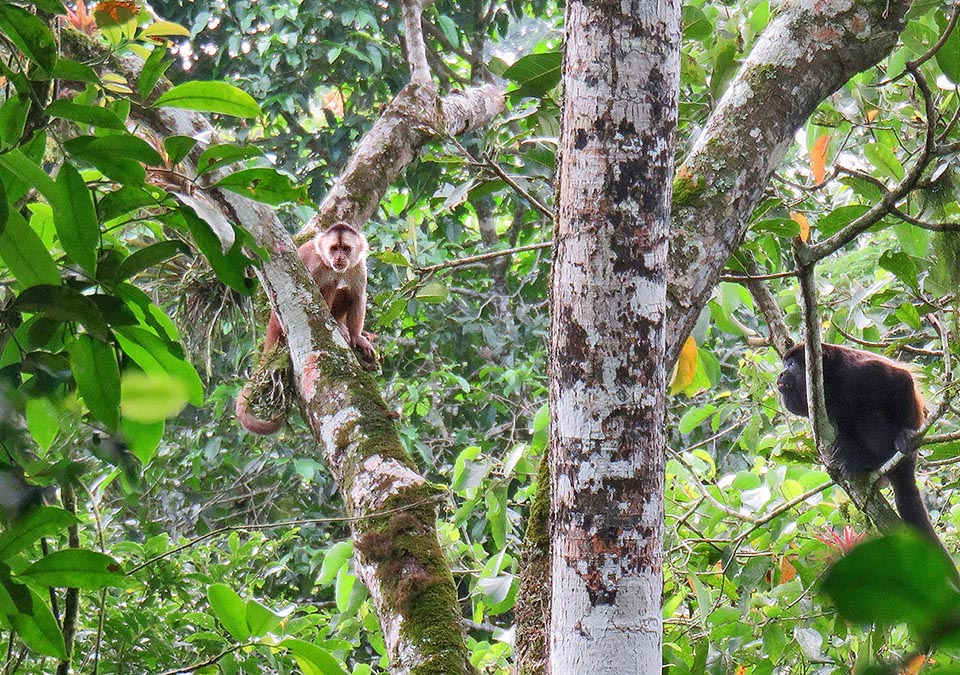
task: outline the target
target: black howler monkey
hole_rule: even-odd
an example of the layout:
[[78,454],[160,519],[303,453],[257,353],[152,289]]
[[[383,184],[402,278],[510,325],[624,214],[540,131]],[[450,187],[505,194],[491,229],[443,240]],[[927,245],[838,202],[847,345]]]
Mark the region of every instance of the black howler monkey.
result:
[[[896,505],[902,520],[939,542],[915,479],[916,451],[908,451],[910,440],[923,421],[924,408],[911,373],[906,367],[882,356],[838,345],[822,344],[823,374],[826,413],[837,434],[829,462],[847,476],[863,475],[881,468],[898,450],[907,456],[887,472],[887,477],[893,489]],[[804,344],[798,344],[783,355],[784,369],[778,376],[777,386],[787,410],[798,415],[808,416],[805,374],[805,357]]]

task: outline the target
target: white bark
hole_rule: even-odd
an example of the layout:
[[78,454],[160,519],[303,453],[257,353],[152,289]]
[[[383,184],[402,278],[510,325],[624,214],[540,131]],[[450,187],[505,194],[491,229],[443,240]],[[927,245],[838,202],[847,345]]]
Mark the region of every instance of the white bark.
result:
[[659,673],[661,669],[661,620],[665,374],[664,346],[667,237],[679,82],[680,13],[678,0],[632,1],[617,3],[571,2],[567,4],[564,74],[564,104],[558,196],[559,208],[553,276],[550,379],[551,411],[552,616],[550,630],[550,673]]

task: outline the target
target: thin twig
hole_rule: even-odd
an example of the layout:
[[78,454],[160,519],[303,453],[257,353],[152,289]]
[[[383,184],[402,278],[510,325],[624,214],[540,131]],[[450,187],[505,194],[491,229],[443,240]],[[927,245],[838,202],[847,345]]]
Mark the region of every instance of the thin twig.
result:
[[545,242],[485,253],[458,259],[439,264],[424,267],[416,268],[417,272],[423,275],[430,274],[440,270],[458,267],[500,257],[528,251],[553,247],[553,240]]

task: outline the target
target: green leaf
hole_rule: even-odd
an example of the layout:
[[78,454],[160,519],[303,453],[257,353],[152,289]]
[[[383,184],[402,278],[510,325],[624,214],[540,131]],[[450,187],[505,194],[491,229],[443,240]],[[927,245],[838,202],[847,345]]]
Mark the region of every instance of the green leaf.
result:
[[921,330],[921,318],[918,310],[911,302],[904,302],[898,306],[894,313],[896,317],[916,331]]
[[71,139],[64,143],[65,149],[75,158],[86,162],[95,167],[108,178],[127,185],[141,183],[145,180],[146,174],[141,162],[156,165],[162,165],[163,161],[159,154],[143,140],[129,135],[116,135],[96,138],[88,136]]
[[193,210],[184,208],[182,214],[197,247],[203,254],[218,277],[222,281],[233,289],[245,295],[250,295],[255,287],[254,281],[245,275],[245,271],[252,261],[243,254],[241,246],[236,242],[226,254],[223,253],[220,239],[208,223],[196,215]]
[[111,109],[99,106],[83,105],[64,99],[58,99],[50,104],[46,110],[51,117],[66,119],[100,128],[125,131],[125,125],[118,115]]
[[144,63],[139,80],[138,88],[141,99],[146,100],[153,91],[157,83],[173,62],[172,60],[164,60],[167,49],[158,46],[153,48],[151,53]]
[[715,406],[709,405],[701,408],[694,408],[686,412],[681,418],[679,424],[679,431],[684,434],[690,433],[694,429],[698,427],[708,418],[716,412]]
[[328,585],[335,579],[341,568],[346,566],[353,554],[353,547],[351,541],[342,541],[335,544],[328,549],[324,555],[320,572],[317,579],[317,583],[322,586]]
[[132,371],[124,373],[121,383],[121,410],[124,417],[143,424],[150,424],[174,417],[181,412],[188,402],[188,392],[184,382],[166,373],[148,373]]
[[353,589],[356,582],[356,578],[350,571],[349,566],[342,566],[338,572],[335,585],[335,593],[334,597],[337,609],[342,614],[346,614],[350,608],[350,600]]
[[881,174],[898,180],[902,180],[904,176],[904,170],[902,165],[892,150],[885,145],[877,143],[870,143],[863,147],[864,154],[877,169]]
[[0,107],[0,143],[5,147],[10,147],[17,143],[24,132],[26,121],[30,108],[30,98],[27,94],[13,93]]
[[756,232],[768,232],[778,237],[790,239],[799,235],[800,230],[797,222],[788,218],[771,218],[760,220],[750,225],[751,229]]
[[504,77],[516,83],[518,87],[517,96],[526,96],[541,97],[559,84],[561,76],[562,55],[559,51],[537,54],[530,54],[520,58],[509,68],[504,73]]
[[156,453],[163,435],[165,425],[162,421],[149,424],[140,423],[124,417],[121,421],[121,434],[130,450],[145,467],[152,460]]
[[960,32],[954,29],[947,40],[936,53],[936,60],[944,75],[955,85],[960,84]]
[[33,585],[48,587],[77,588],[85,590],[97,590],[107,587],[118,587],[124,585],[125,578],[120,565],[108,555],[95,551],[76,548],[71,548],[58,551],[40,559],[16,576]]
[[895,534],[866,542],[858,546],[829,569],[823,581],[822,589],[831,599],[842,616],[858,623],[905,623],[922,636],[940,626],[954,625],[960,608],[960,592],[953,586],[954,572],[952,563],[939,547],[914,532],[905,528]]
[[45,70],[48,74],[53,72],[57,58],[57,48],[53,34],[45,23],[35,15],[18,6],[2,3],[0,7],[0,28],[7,37],[32,61]]
[[892,273],[901,281],[914,290],[919,290],[919,285],[918,270],[916,264],[911,256],[901,251],[897,251],[885,250],[880,257],[879,264],[882,268]]
[[0,536],[0,560],[7,560],[23,551],[44,537],[51,537],[79,523],[79,519],[74,515],[63,509],[51,506],[39,506],[30,510],[27,516],[19,522],[7,528]]
[[31,187],[35,187],[52,204],[62,200],[60,190],[52,179],[41,167],[38,162],[29,157],[17,147],[7,152],[0,154],[0,164],[15,175],[24,179]]
[[70,364],[79,392],[92,415],[103,423],[110,431],[116,431],[119,424],[120,386],[120,377],[116,354],[112,346],[97,340],[86,334],[79,334],[70,347]]
[[224,584],[213,584],[208,589],[207,594],[212,610],[223,626],[235,640],[242,642],[246,641],[251,637],[246,621],[246,605],[240,596],[231,588]]
[[711,37],[713,30],[713,26],[707,17],[701,9],[693,5],[684,5],[682,9],[682,16],[683,34],[684,38],[699,41],[704,41]]
[[44,317],[66,322],[76,321],[84,325],[87,331],[99,339],[105,341],[111,337],[107,323],[96,304],[87,296],[72,288],[52,285],[37,285],[27,289],[20,294],[11,307],[17,311],[42,313]]
[[416,298],[422,302],[435,303],[442,302],[447,299],[449,292],[446,286],[438,282],[429,282],[416,291]]
[[825,237],[831,236],[854,221],[868,211],[869,207],[865,205],[854,204],[840,207],[835,209],[825,216],[820,219],[817,224],[817,231]]
[[347,675],[345,671],[337,660],[327,651],[309,642],[293,638],[287,638],[280,643],[280,647],[285,647],[293,655],[304,675]]
[[262,151],[254,146],[240,146],[229,144],[222,144],[209,147],[201,156],[197,165],[197,176],[220,167],[247,159],[262,156]]
[[27,425],[31,435],[44,454],[50,449],[59,431],[61,412],[55,404],[46,397],[37,397],[28,400],[25,407]]
[[124,281],[135,276],[145,270],[160,264],[174,257],[179,253],[190,254],[190,248],[180,240],[169,240],[152,244],[131,254],[119,265],[113,277],[114,282]]
[[309,202],[306,186],[296,186],[289,177],[271,168],[252,168],[239,170],[219,180],[214,186],[227,189],[251,199],[273,205],[289,202],[301,204]]
[[83,268],[90,276],[95,276],[100,236],[100,227],[92,195],[81,175],[71,163],[65,162],[58,173],[57,182],[65,198],[59,203],[53,205],[55,224],[60,242],[68,256]]
[[254,599],[251,599],[246,602],[246,623],[250,631],[252,637],[261,637],[266,635],[279,627],[285,616],[274,612]]
[[10,209],[7,213],[7,222],[0,235],[0,258],[20,284],[25,287],[43,284],[60,285],[59,270],[42,241],[17,210]]
[[168,375],[174,377],[184,386],[189,402],[198,407],[203,404],[204,394],[203,384],[192,364],[171,351],[171,344],[143,328],[129,326],[116,328],[115,334],[123,351],[147,373],[153,375]]
[[94,69],[86,65],[70,59],[59,57],[52,73],[52,77],[59,80],[70,81],[83,82],[96,85],[100,85],[101,81],[98,75]]
[[62,633],[56,619],[43,598],[34,590],[11,579],[9,566],[0,564],[0,616],[5,624],[12,628],[29,648],[38,654],[61,659],[67,659],[65,644]]
[[169,162],[173,165],[179,164],[196,145],[197,141],[193,138],[186,136],[170,136],[164,140],[164,146],[168,156]]
[[257,117],[260,113],[259,106],[253,97],[238,88],[223,82],[210,82],[192,81],[177,85],[160,96],[153,105],[160,107],[172,107],[211,113],[220,113],[245,118]]

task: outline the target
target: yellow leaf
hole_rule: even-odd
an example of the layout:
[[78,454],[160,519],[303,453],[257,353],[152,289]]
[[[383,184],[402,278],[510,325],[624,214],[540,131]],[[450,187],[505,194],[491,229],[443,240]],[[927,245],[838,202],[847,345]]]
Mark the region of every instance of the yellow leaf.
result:
[[747,667],[743,665],[739,665],[735,671],[735,675],[747,675],[748,671]]
[[181,25],[172,22],[164,21],[157,21],[147,26],[141,33],[141,37],[175,36],[190,37],[190,31]]
[[830,135],[824,134],[816,140],[810,152],[810,166],[816,182],[821,184],[825,179],[825,171],[827,156],[827,151],[830,139]]
[[696,342],[692,337],[688,336],[685,342],[676,366],[674,370],[673,377],[670,386],[670,392],[673,393],[684,390],[692,384],[695,376],[698,357],[698,348]]
[[877,117],[879,113],[879,110],[874,108],[867,111],[866,115],[866,119],[868,123],[872,123]]
[[808,241],[810,234],[810,226],[808,221],[804,214],[797,212],[790,212],[791,219],[798,223],[800,231],[799,234],[801,240],[805,242]]

